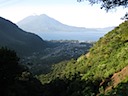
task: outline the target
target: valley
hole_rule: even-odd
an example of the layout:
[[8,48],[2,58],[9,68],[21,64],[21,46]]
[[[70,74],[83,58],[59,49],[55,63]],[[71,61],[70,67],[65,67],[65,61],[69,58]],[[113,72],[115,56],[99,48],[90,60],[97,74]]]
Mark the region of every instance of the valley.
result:
[[[81,40],[44,40],[40,37],[34,33],[27,32],[21,29],[15,24],[10,21],[5,19],[1,17],[0,20],[0,50],[0,79],[1,89],[3,90],[0,94],[2,96],[121,96],[127,96],[128,92],[128,74],[127,70],[128,62],[128,21],[126,21],[119,25],[119,26],[108,32],[102,37],[100,37],[98,41],[93,42],[93,40],[85,40],[87,41]],[[20,61],[18,60],[20,56]]]
[[76,59],[83,54],[83,55],[87,53],[92,46],[94,42],[88,42],[84,41],[82,42],[75,40],[53,40],[51,41],[47,41],[47,42],[49,46],[50,47],[46,48],[38,53],[33,53],[33,55],[25,57],[24,58],[21,62],[26,65],[27,65],[30,70],[33,74],[40,74],[50,72],[51,68],[52,65],[63,61],[69,61],[71,59]]

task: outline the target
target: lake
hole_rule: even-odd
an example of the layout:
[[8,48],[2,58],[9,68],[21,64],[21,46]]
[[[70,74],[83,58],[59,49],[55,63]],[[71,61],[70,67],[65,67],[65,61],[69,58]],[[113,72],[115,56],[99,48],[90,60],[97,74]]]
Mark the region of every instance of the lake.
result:
[[104,36],[107,32],[98,32],[94,31],[96,32],[93,31],[89,32],[91,31],[87,32],[43,32],[38,34],[42,39],[47,40],[72,40],[87,41],[96,41],[100,38]]

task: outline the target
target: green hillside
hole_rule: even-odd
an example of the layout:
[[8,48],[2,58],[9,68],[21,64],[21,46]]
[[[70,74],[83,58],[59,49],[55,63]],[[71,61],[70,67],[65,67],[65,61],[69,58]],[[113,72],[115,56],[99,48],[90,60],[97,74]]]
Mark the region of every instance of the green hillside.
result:
[[[128,49],[128,21],[125,21],[125,22],[121,24],[113,30],[100,39],[99,41],[95,43],[93,47],[91,48],[89,53],[80,57],[76,60],[71,60],[70,62],[66,63],[60,63],[54,66],[53,67],[53,71],[50,73],[46,75],[41,75],[38,77],[44,85],[44,89],[46,96],[94,96],[98,95],[105,96],[103,95],[112,96],[118,96],[122,93],[120,92],[128,91],[128,87],[125,87],[127,84],[128,72],[122,70],[128,70],[127,66],[128,64],[128,53],[127,55]],[[51,90],[53,89],[55,91],[50,91],[50,93],[47,92],[47,90]],[[56,93],[56,91],[59,87],[59,93]],[[124,94],[120,96],[127,96],[125,92]],[[124,86],[125,89],[123,89]]]
[[[86,70],[89,72],[86,74],[84,74],[83,79],[86,79],[91,76],[91,78],[99,78],[104,79],[110,76],[114,73],[119,71],[123,68],[128,65],[128,53],[127,55],[128,49],[128,22],[125,22],[118,27],[117,27],[112,31],[107,34],[96,43],[93,48],[91,48],[87,62],[86,61],[87,66]],[[89,66],[90,68],[87,67]]]

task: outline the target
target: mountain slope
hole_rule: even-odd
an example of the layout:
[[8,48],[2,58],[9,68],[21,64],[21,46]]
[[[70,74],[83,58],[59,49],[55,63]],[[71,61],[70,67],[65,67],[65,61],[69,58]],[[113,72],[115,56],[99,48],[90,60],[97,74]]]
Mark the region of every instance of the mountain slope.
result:
[[44,48],[45,44],[45,42],[38,36],[34,34],[26,32],[22,30],[17,26],[11,22],[1,17],[0,18],[0,46],[5,46],[10,48],[14,50],[20,54],[25,55],[25,54],[27,55],[40,50],[43,48]]
[[[105,78],[113,74],[113,73],[118,71],[124,67],[128,64],[128,55],[126,54],[128,50],[127,51],[128,43],[128,26],[127,28],[128,22],[125,22],[122,24],[118,27],[117,27],[112,31],[107,34],[97,42],[93,48],[91,48],[89,57],[88,58],[89,66],[93,66],[90,71],[92,70],[98,72],[97,70],[100,70],[98,71],[102,73],[99,73],[102,78]],[[89,76],[89,74],[91,75],[95,73],[88,73]],[[85,79],[87,75],[88,74],[86,74]]]
[[[63,71],[61,70],[59,74],[57,70],[57,67],[55,67],[53,71],[55,73],[49,73],[54,75],[49,79],[53,78],[49,85],[51,84],[51,87],[54,83],[55,85],[60,84],[55,81],[59,80],[58,81],[60,80],[61,83],[62,79],[64,83],[61,85],[65,84],[69,84],[65,87],[69,89],[60,90],[63,92],[68,92],[68,94],[71,94],[66,96],[112,96],[117,96],[121,95],[122,96],[127,96],[128,87],[126,87],[128,84],[128,75],[127,71],[128,61],[128,21],[125,21],[125,22],[121,24],[113,30],[108,33],[97,42],[96,42],[92,48],[91,48],[89,53],[80,57],[76,60],[72,60],[64,65]],[[108,93],[107,91],[109,87],[112,87],[111,90],[110,89]],[[46,75],[42,77],[46,77],[45,78],[50,75]],[[41,77],[41,75],[39,78],[42,80]],[[56,74],[57,72],[57,76]]]
[[[118,72],[128,65],[128,53],[127,55],[128,49],[128,21],[125,21],[125,22],[121,24],[113,30],[111,31],[103,37],[97,42],[94,45],[90,50],[90,51],[84,58],[78,59],[76,64],[81,64],[83,61],[84,63],[81,67],[76,69],[77,70],[82,74],[82,79],[86,81],[88,81],[89,80],[94,82],[99,81],[105,81],[100,87],[98,83],[100,93],[103,93],[104,95],[104,91],[103,91],[107,86],[112,85],[114,87],[116,87],[114,81],[112,83],[110,80],[113,76],[114,78],[114,73]],[[127,78],[127,75],[124,75],[118,84],[120,83]]]

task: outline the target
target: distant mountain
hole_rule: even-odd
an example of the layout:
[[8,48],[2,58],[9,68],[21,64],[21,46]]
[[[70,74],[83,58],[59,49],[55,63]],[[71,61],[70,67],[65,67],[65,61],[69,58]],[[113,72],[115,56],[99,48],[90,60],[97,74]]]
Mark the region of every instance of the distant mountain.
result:
[[21,29],[16,25],[10,21],[5,19],[1,17],[0,18],[0,47],[5,46],[16,51],[17,52],[21,55],[22,54],[23,56],[23,54],[25,55],[32,54],[30,53],[38,51],[45,47],[45,41],[44,41],[38,36],[32,33],[30,33],[26,32]]
[[92,28],[76,27],[63,24],[60,22],[44,14],[41,15],[29,16],[18,22],[17,25],[24,30],[27,31],[38,34],[38,35],[47,40],[61,40],[59,39],[66,40],[73,40],[71,39],[76,40],[89,40],[94,41],[103,36],[104,34],[113,29],[113,27],[103,28]]
[[18,22],[17,25],[21,28],[27,31],[34,32],[34,33],[37,32],[37,33],[44,32],[64,32],[62,31],[66,32],[69,31],[67,32],[74,31],[85,31],[85,28],[81,27],[67,26],[69,25],[62,24],[62,23],[58,21],[53,18],[50,17],[45,14],[40,15],[30,16],[29,16]]

